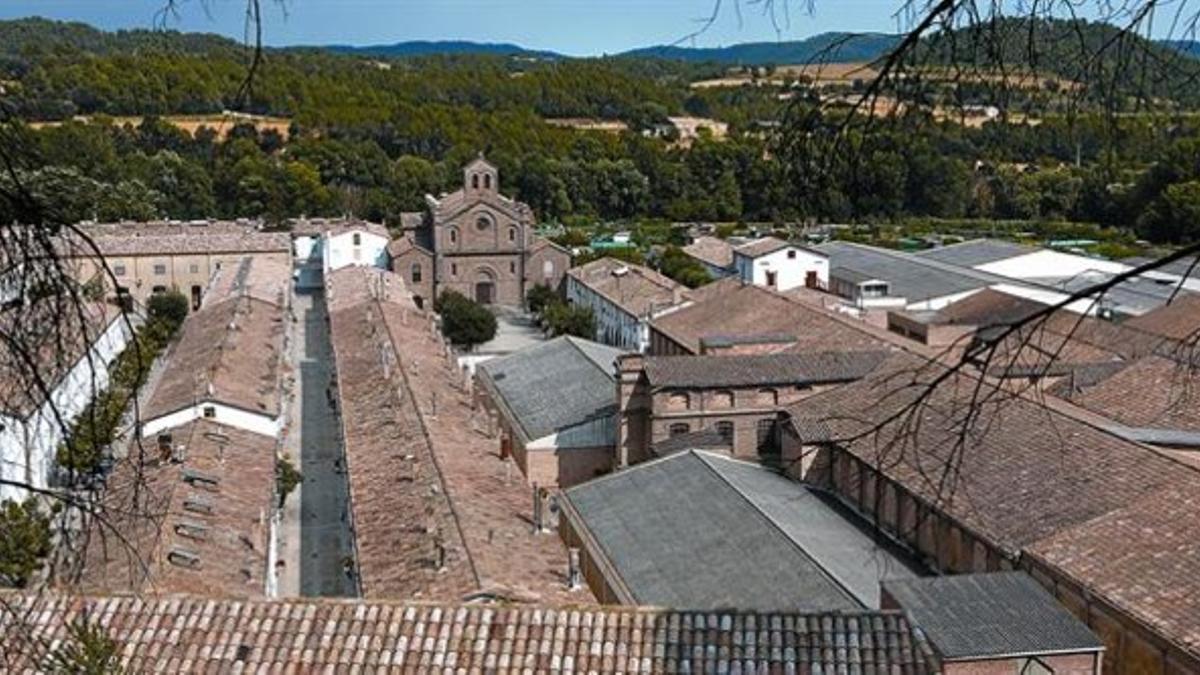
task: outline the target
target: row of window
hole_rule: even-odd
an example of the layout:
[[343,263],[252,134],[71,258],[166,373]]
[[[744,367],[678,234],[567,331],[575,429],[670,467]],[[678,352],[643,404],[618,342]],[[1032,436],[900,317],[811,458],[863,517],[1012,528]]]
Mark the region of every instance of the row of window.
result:
[[[734,392],[727,390],[720,390],[710,395],[710,407],[717,408],[734,408],[735,400]],[[686,392],[673,392],[668,395],[668,408],[675,410],[689,410],[692,405],[692,396]],[[758,391],[756,397],[756,403],[760,405],[773,406],[778,405],[778,393],[775,389],[765,388]]]
[[[127,267],[123,264],[114,264],[112,267],[113,274],[119,277],[126,276],[127,272]],[[167,273],[167,264],[155,264],[152,268],[152,273],[157,276],[165,276]],[[200,266],[194,263],[189,265],[189,273],[197,275],[200,271]]]

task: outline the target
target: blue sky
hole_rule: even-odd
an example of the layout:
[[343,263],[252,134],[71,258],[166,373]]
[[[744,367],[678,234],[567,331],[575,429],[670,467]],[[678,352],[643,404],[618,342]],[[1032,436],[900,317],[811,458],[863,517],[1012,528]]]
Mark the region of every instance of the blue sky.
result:
[[[694,29],[696,19],[712,12],[713,0],[286,0],[286,17],[274,0],[262,0],[267,10],[267,42],[276,45],[305,44],[375,44],[411,40],[462,39],[480,41],[509,42],[576,55],[611,53],[635,47],[674,42]],[[0,19],[35,15],[81,21],[108,29],[152,26],[163,0],[0,0]],[[817,0],[814,16],[796,10],[806,4],[803,0],[794,0],[790,26],[783,26],[783,39],[797,39],[829,30],[890,31],[896,27],[891,14],[898,3],[892,0]],[[245,0],[183,0],[180,19],[170,25],[179,30],[212,32],[241,37]],[[739,42],[777,39],[770,21],[744,0],[741,26],[730,0],[726,0],[723,14],[708,32],[696,40],[696,46],[717,46]]]

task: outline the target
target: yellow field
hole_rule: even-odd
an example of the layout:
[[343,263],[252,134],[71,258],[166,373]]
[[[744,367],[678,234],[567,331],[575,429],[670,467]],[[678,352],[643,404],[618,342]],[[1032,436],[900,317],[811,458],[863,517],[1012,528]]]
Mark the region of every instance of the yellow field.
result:
[[[253,124],[258,131],[274,130],[284,138],[288,138],[291,121],[289,118],[265,116],[229,112],[221,114],[199,115],[167,115],[160,118],[191,135],[195,135],[200,128],[207,127],[217,132],[219,138],[225,139],[235,125],[242,123]],[[104,118],[119,126],[130,125],[136,127],[142,123],[142,116],[115,116]],[[62,125],[62,121],[31,122],[29,126],[36,129]],[[94,118],[90,116],[75,116],[73,120],[87,123],[92,122]]]

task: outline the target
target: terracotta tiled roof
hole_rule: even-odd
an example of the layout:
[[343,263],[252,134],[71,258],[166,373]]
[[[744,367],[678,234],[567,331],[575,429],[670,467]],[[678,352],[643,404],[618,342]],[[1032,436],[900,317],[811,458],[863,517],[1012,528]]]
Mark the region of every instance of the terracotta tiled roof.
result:
[[835,316],[832,312],[735,279],[725,279],[692,291],[692,304],[654,319],[651,327],[697,354],[703,338],[716,335],[730,337],[748,334],[782,333],[796,336],[797,342],[788,351],[820,351],[878,349],[881,345],[899,339],[885,335],[886,331],[874,331],[865,324],[852,318]]
[[831,352],[787,353],[717,356],[650,356],[645,359],[646,374],[651,386],[676,388],[745,387],[775,385],[809,385],[851,381],[864,377],[888,357],[888,351],[869,351],[865,352]]
[[291,238],[287,233],[250,231],[242,232],[208,232],[200,234],[187,231],[182,233],[146,234],[135,231],[118,235],[95,236],[92,241],[104,256],[179,255],[191,255],[209,253],[288,253],[291,249]]
[[[118,308],[108,304],[85,302],[77,305],[67,297],[43,299],[19,311],[5,310],[1,329],[6,339],[0,346],[0,411],[26,419],[46,401],[45,390],[53,391],[115,321],[125,321]],[[105,369],[105,365],[97,362],[95,372],[100,375]],[[31,367],[26,357],[36,361],[36,367]]]
[[1170,304],[1126,321],[1124,325],[1158,335],[1179,340],[1194,339],[1200,332],[1200,294],[1185,292],[1181,292],[1179,296]]
[[[407,392],[383,319],[385,313],[397,313],[401,322],[411,322],[428,330],[430,317],[413,306],[399,276],[350,266],[330,273],[327,278],[331,333],[337,376],[337,383],[362,593],[369,598],[419,597],[456,600],[479,588],[415,401]],[[438,545],[446,553],[442,570],[437,567]],[[377,303],[372,298],[376,293],[383,299]]]
[[[571,591],[566,586],[567,551],[556,535],[530,533],[531,492],[516,467],[498,457],[499,441],[487,434],[487,422],[474,411],[458,370],[449,362],[446,345],[431,326],[429,315],[410,305],[398,275],[367,268],[347,268],[331,275],[330,311],[335,325],[335,346],[338,351],[339,387],[348,387],[341,396],[360,396],[359,402],[344,401],[347,460],[359,547],[359,562],[365,590],[374,598],[410,594],[411,576],[419,580],[429,564],[426,556],[410,552],[432,535],[417,531],[417,525],[427,523],[427,503],[439,503],[429,495],[436,475],[458,530],[464,557],[474,574],[473,578],[452,567],[446,574],[453,578],[426,591],[424,597],[458,598],[467,593],[479,593],[523,601],[590,603],[594,600],[586,589]],[[353,322],[360,338],[347,344],[368,345],[360,349],[339,346],[338,325]],[[366,289],[381,282],[368,279],[387,279],[388,297],[380,303],[372,299]],[[450,521],[442,520],[441,533],[447,547],[457,546]],[[369,315],[348,314],[345,321],[336,316],[358,302]],[[364,546],[365,526],[373,533],[370,547]],[[435,524],[444,512],[434,508],[432,519]],[[419,464],[420,481],[412,479],[414,466]],[[374,331],[373,342],[364,342],[361,336]],[[389,403],[389,386],[400,401]],[[384,379],[380,371],[400,365]],[[382,580],[371,591],[371,576]],[[352,412],[366,401],[367,411]]]
[[[755,258],[770,254],[789,247],[806,248],[799,245],[790,243],[781,239],[772,236],[768,236],[744,244],[735,248],[733,253],[751,258]],[[825,254],[817,252],[820,256]]]
[[[964,445],[952,424],[961,419],[975,390],[975,377],[961,373],[944,380],[906,429],[901,427],[916,396],[942,372],[942,367],[905,354],[896,354],[890,362],[862,380],[807,398],[789,411],[801,440],[816,443],[832,440],[870,465],[882,467],[883,473],[952,516],[1001,549],[1014,555],[1027,545],[1111,511],[1168,483],[1179,465],[1143,446],[1125,440],[1032,400],[999,395],[976,407],[978,415]],[[947,467],[953,467],[950,487],[940,481]]]
[[390,670],[409,672],[696,672],[871,672],[903,675],[934,672],[927,647],[901,612],[854,612],[823,614],[707,612],[703,613],[631,608],[576,609],[524,608],[343,601],[276,601],[228,602],[181,596],[157,599],[122,597],[97,598],[8,594],[0,621],[9,658],[7,665],[16,671],[37,666],[19,649],[66,640],[68,627],[79,618],[99,625],[118,646],[122,664],[132,672],[271,672],[292,668],[303,671]]
[[290,222],[290,232],[294,235],[320,236],[328,233],[335,236],[341,234],[354,231],[364,231],[386,238],[391,236],[386,226],[376,223],[356,218],[318,218],[314,219],[295,219]]
[[1147,427],[1200,432],[1200,394],[1197,390],[1198,378],[1196,373],[1183,364],[1158,356],[1147,356],[1128,364],[1089,386],[1065,387],[1054,392],[1080,406],[1103,415],[1121,424],[1132,427]]
[[143,414],[143,419],[148,420],[192,405],[201,400],[211,400],[272,417],[278,416],[280,409],[280,388],[285,312],[282,307],[250,297],[230,299],[203,307],[185,319],[178,342],[171,348],[162,376]]
[[225,265],[215,273],[204,296],[204,302],[213,305],[230,298],[249,297],[283,307],[288,305],[291,291],[292,270],[290,265],[272,260],[268,258],[247,256],[241,259],[237,265]]
[[1200,580],[1195,572],[1200,566],[1200,472],[1176,466],[1168,483],[1136,497],[1130,494],[1120,507],[1030,546],[1028,553],[1079,582],[1083,588],[1141,621],[1183,648],[1200,662]]
[[692,243],[682,249],[688,255],[701,261],[717,267],[728,268],[732,266],[734,247],[726,241],[716,237],[702,236],[696,238]]
[[635,317],[644,317],[682,303],[687,287],[649,268],[609,258],[602,258],[568,270],[568,275]]
[[177,460],[163,459],[154,440],[144,440],[143,450],[134,445],[128,458],[120,460],[108,480],[103,502],[106,522],[93,525],[80,587],[90,592],[193,593],[218,597],[261,597],[265,595],[268,539],[273,504],[276,439],[201,419],[171,430],[172,442],[178,450]]

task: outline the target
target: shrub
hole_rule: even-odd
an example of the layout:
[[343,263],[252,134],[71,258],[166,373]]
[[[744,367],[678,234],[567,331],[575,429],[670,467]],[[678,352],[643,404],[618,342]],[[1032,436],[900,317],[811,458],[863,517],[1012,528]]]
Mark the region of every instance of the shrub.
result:
[[171,328],[169,332],[173,333],[185,320],[189,311],[189,302],[186,296],[178,291],[169,291],[152,295],[147,305],[148,315],[152,321],[160,322]]
[[444,291],[435,303],[435,311],[441,315],[443,335],[453,344],[469,349],[494,338],[497,330],[497,319],[488,309],[477,303],[454,291]]
[[303,480],[302,474],[293,466],[291,462],[285,459],[277,459],[276,468],[276,481],[279,507],[282,508],[287,497]]
[[546,284],[538,284],[529,290],[526,297],[526,303],[528,310],[534,314],[540,315],[548,305],[558,300],[558,294]]
[[554,336],[570,335],[590,340],[595,339],[595,319],[591,308],[572,305],[557,300],[545,308],[543,318]]
[[23,502],[7,500],[0,504],[0,585],[22,588],[27,585],[45,557],[51,552],[51,537],[50,516],[44,512],[36,500],[31,498]]

